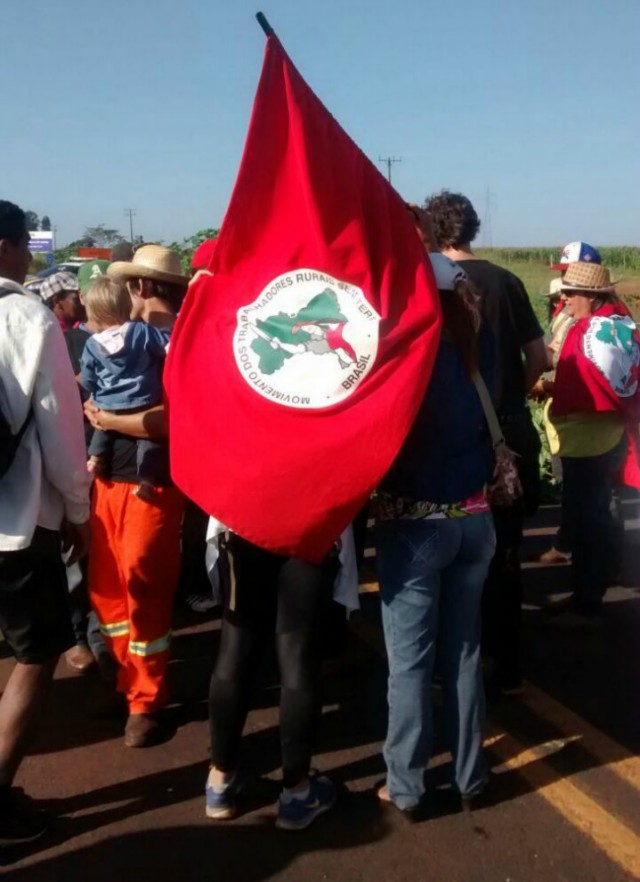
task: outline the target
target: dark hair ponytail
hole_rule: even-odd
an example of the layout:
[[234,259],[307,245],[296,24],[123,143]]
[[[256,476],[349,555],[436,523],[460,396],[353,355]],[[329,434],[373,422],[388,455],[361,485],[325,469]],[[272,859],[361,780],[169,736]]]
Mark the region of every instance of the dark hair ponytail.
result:
[[478,297],[471,283],[467,280],[462,280],[457,282],[453,291],[439,291],[443,317],[443,331],[458,349],[464,361],[467,372],[470,375],[478,369],[478,335],[481,323],[481,319],[478,302]]

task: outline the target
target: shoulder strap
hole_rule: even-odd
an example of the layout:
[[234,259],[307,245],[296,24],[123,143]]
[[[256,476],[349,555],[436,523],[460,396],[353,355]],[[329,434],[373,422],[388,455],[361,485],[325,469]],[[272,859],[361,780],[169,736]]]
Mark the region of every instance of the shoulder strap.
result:
[[[33,417],[33,411],[31,406],[23,423],[18,431],[15,435],[11,435],[11,449],[10,458],[13,459],[13,455],[17,449]],[[0,299],[13,293],[20,293],[6,288],[0,287]],[[8,428],[7,432],[11,432]]]
[[494,407],[487,387],[480,373],[476,370],[471,377],[479,396],[493,443],[494,451],[505,445],[505,439]]
[[16,454],[26,430],[32,419],[33,411],[30,409],[28,414],[19,430],[15,435],[11,433],[10,428],[4,417],[0,413],[0,481],[11,467]]

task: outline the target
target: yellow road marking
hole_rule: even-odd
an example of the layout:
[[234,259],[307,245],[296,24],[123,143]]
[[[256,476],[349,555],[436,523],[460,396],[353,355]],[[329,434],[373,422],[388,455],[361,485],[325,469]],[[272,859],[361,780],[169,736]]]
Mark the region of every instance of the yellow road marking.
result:
[[[557,778],[555,771],[544,761],[547,757],[578,740],[588,753],[626,782],[635,787],[640,787],[640,760],[623,747],[537,687],[527,682],[524,693],[516,699],[538,718],[554,726],[565,737],[527,748],[510,734],[492,733],[485,741],[485,746],[503,762],[493,770],[500,772],[515,771],[560,814],[573,826],[588,837],[595,845],[628,874],[640,879],[640,837],[622,821],[603,808],[575,784],[565,777]],[[353,623],[356,634],[380,655],[385,655],[383,635],[378,628],[363,620],[357,620]]]
[[[640,790],[640,758],[592,725],[539,688],[527,682],[524,691],[516,700],[540,719],[554,726],[566,738],[579,737],[585,751],[607,769],[632,787]],[[368,645],[381,656],[385,657],[384,639],[379,629],[364,620],[359,620],[354,626],[355,633]]]
[[551,536],[555,536],[559,529],[555,526],[529,527],[524,530],[523,534],[525,538]]
[[554,771],[543,761],[537,763],[536,748],[526,748],[511,735],[492,744],[491,752],[503,759],[504,770],[513,769],[526,780],[533,790],[542,797],[573,826],[586,835],[611,860],[634,878],[640,878],[640,838],[620,820],[613,816],[566,778],[555,779]]
[[379,591],[379,584],[376,580],[371,582],[363,583],[360,584],[359,589],[359,593],[375,593]]
[[[516,756],[511,758],[507,761],[496,766],[492,767],[492,773],[499,774],[518,769],[524,766],[557,753],[563,749],[569,744],[580,740],[580,735],[567,738],[555,739],[532,747],[525,750]],[[487,749],[491,748],[492,744],[502,739],[499,738],[486,741],[484,745]]]
[[519,702],[539,718],[553,725],[566,737],[580,736],[581,744],[587,752],[609,770],[629,784],[640,790],[640,758],[634,755],[620,744],[591,725],[581,717],[537,687],[527,682],[524,692],[518,698]]

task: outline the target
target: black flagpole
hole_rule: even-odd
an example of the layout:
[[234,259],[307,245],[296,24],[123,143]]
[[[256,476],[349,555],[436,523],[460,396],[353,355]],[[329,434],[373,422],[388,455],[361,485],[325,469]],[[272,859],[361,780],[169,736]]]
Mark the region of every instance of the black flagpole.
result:
[[267,37],[275,35],[275,33],[265,16],[262,12],[258,12],[256,15],[257,20],[264,32]]

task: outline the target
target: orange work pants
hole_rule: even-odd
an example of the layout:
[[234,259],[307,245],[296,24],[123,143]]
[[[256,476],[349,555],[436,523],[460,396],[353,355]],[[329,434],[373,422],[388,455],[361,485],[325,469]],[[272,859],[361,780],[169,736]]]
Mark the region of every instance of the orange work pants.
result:
[[180,531],[184,499],[176,488],[156,488],[154,502],[144,502],[132,493],[135,485],[97,479],[93,491],[92,514],[92,540],[89,563],[88,582],[90,601],[96,613],[109,650],[118,663],[118,690],[126,696],[130,713],[150,713],[162,707],[167,702],[166,674],[169,657],[173,603],[178,581],[180,562]]

